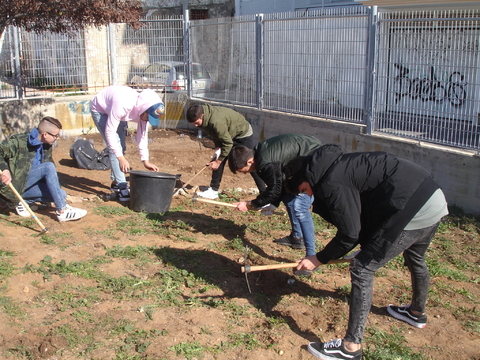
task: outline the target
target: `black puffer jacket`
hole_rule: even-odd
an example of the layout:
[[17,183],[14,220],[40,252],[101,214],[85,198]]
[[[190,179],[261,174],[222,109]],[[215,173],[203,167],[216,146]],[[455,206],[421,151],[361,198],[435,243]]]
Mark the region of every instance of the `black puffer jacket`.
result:
[[284,193],[283,183],[284,179],[283,168],[288,162],[298,156],[307,156],[323,145],[320,140],[312,136],[296,134],[282,134],[284,135],[275,136],[257,144],[254,148],[254,158],[257,173],[267,186],[267,190],[261,193],[256,199],[252,201],[253,206],[260,207],[270,203],[278,207]]
[[306,172],[307,180],[312,187],[315,198],[312,210],[337,227],[337,234],[317,256],[318,260],[323,263],[339,258],[347,253],[359,243],[362,248],[362,258],[380,260],[392,242],[396,240],[400,233],[430,197],[439,187],[422,167],[407,160],[382,152],[367,152],[342,154],[340,148],[334,145],[326,145],[314,152],[310,158]]

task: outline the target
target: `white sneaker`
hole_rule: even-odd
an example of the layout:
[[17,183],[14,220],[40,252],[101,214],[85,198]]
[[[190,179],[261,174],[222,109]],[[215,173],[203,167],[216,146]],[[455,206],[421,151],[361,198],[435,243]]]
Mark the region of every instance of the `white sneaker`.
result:
[[213,190],[210,186],[208,189],[202,192],[197,193],[197,196],[208,199],[212,199],[213,200],[218,198],[218,191]]
[[82,209],[72,207],[68,205],[67,205],[64,210],[61,214],[57,212],[56,211],[58,221],[62,222],[67,221],[77,220],[81,218],[87,214],[87,211]]
[[19,216],[26,217],[31,217],[31,215],[21,201],[20,201],[16,207],[16,211]]

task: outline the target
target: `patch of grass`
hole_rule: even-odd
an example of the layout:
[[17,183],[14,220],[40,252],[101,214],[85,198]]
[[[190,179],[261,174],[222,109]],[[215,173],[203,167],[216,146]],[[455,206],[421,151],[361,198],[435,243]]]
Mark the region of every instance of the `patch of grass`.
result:
[[427,257],[426,261],[429,269],[430,275],[434,277],[438,277],[443,276],[451,280],[455,280],[465,282],[470,282],[470,277],[464,273],[460,271],[450,268],[447,263],[441,262],[436,258],[432,259]]
[[0,279],[4,279],[7,278],[12,275],[15,269],[15,268],[11,262],[11,259],[14,255],[14,253],[9,251],[4,250],[0,250]]
[[424,360],[425,358],[419,353],[415,353],[406,345],[408,345],[404,337],[398,329],[393,328],[388,332],[383,331],[373,328],[367,328],[366,331],[369,335],[366,339],[363,351],[363,359],[368,360]]
[[52,257],[47,255],[39,262],[39,266],[35,266],[27,263],[22,270],[24,273],[29,272],[37,272],[43,274],[44,279],[48,281],[51,280],[52,275],[57,275],[63,278],[66,274],[70,274],[82,277],[88,279],[101,279],[106,276],[95,266],[111,261],[103,257],[99,257],[83,262],[73,262],[68,265],[64,259],[57,263],[54,263]]
[[229,347],[234,347],[234,348],[238,347],[245,348],[248,350],[252,350],[255,348],[261,346],[255,337],[255,334],[251,333],[232,333],[228,335],[231,342],[230,341]]
[[44,292],[38,295],[38,299],[45,303],[55,302],[59,311],[66,311],[67,309],[90,308],[94,304],[101,300],[101,290],[95,287],[79,286],[75,287],[65,284],[48,291]]
[[201,358],[206,349],[197,341],[192,341],[190,342],[185,342],[179,343],[167,349],[174,352],[175,352],[177,356],[181,356],[189,360],[194,359]]
[[11,318],[17,320],[22,320],[26,319],[27,315],[24,309],[23,304],[15,302],[11,297],[1,296],[0,294],[0,309]]
[[342,286],[335,286],[335,292],[344,297],[347,299],[350,297],[351,289],[351,285],[350,283]]
[[134,213],[129,208],[116,206],[100,205],[95,208],[94,211],[96,214],[101,215],[107,217],[115,216],[119,216],[131,214]]
[[116,226],[117,229],[128,235],[133,236],[143,235],[147,234],[152,230],[151,225],[147,222],[143,221],[139,221],[139,219],[131,217],[131,218],[117,221]]
[[91,236],[89,237],[96,236],[102,236],[106,238],[112,239],[116,239],[117,238],[115,235],[115,231],[114,229],[110,229],[98,230],[91,228],[86,228],[84,231],[85,234]]
[[186,242],[196,243],[199,241],[193,237],[187,236],[182,236],[180,237],[179,238],[179,239]]
[[107,256],[129,259],[140,258],[145,257],[146,254],[152,254],[152,249],[148,247],[144,246],[129,246],[123,247],[118,245],[105,251]]
[[42,244],[47,245],[54,245],[56,244],[55,239],[51,236],[46,234],[42,234],[40,240],[39,240]]

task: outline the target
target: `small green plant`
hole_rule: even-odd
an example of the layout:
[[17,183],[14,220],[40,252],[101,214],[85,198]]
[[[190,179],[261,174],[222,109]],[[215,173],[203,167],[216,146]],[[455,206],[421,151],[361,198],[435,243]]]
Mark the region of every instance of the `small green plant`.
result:
[[205,349],[201,346],[199,342],[195,341],[191,342],[182,342],[167,349],[174,352],[175,352],[177,356],[182,356],[189,360],[201,357]]
[[370,335],[365,342],[366,344],[363,353],[363,359],[368,360],[396,360],[400,359],[405,360],[424,360],[423,356],[418,353],[413,353],[406,343],[406,340],[398,329],[394,328],[390,332],[386,332],[373,328],[367,328],[365,332]]
[[120,216],[130,214],[133,212],[129,209],[124,207],[113,206],[101,205],[94,209],[95,213],[102,215],[106,217],[115,216]]

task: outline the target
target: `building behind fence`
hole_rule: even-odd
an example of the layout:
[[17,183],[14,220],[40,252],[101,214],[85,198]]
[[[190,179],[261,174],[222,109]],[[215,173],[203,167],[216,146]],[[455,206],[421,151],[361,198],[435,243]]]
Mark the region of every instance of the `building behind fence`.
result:
[[385,12],[377,14],[367,7],[354,6],[293,13],[283,13],[189,21],[181,17],[143,19],[144,27],[134,30],[123,24],[114,24],[100,30],[90,29],[70,36],[26,33],[10,26],[2,36],[0,58],[0,99],[57,95],[71,93],[94,93],[111,84],[129,85],[134,75],[141,75],[146,66],[155,62],[180,61],[201,63],[207,68],[216,85],[215,90],[207,95],[208,100],[363,124],[369,134],[385,134],[480,151],[478,125],[480,102],[479,46],[480,10],[403,12]]

